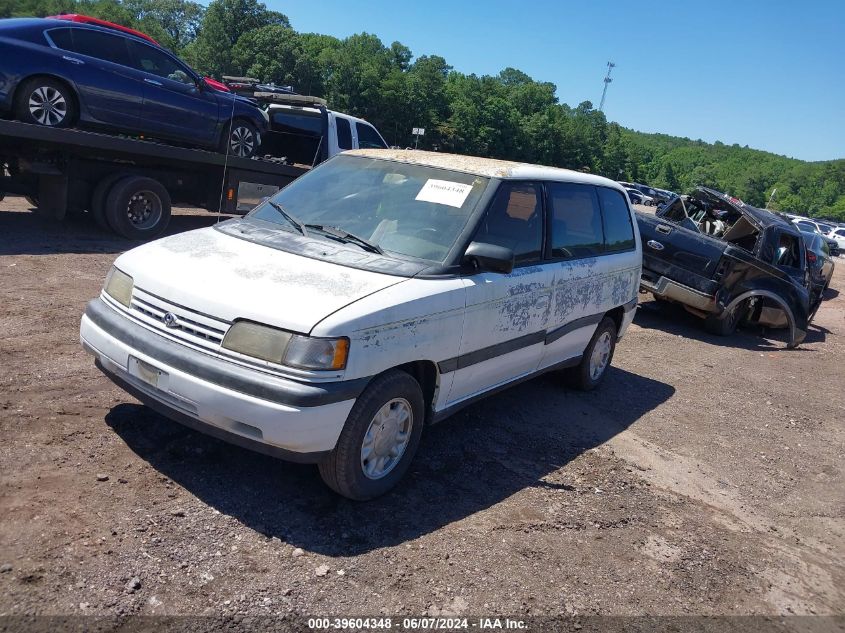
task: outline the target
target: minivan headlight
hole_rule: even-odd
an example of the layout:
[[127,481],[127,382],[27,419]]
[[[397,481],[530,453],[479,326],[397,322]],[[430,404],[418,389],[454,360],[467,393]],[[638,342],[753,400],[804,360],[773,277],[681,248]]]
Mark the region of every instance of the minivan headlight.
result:
[[111,298],[128,308],[130,307],[134,283],[132,277],[124,273],[112,265],[105,281],[104,290]]
[[316,338],[295,334],[276,328],[249,321],[241,320],[234,323],[227,332],[222,343],[223,348],[242,354],[271,362],[308,370],[340,370],[345,368],[349,349],[349,339],[345,337],[335,338]]

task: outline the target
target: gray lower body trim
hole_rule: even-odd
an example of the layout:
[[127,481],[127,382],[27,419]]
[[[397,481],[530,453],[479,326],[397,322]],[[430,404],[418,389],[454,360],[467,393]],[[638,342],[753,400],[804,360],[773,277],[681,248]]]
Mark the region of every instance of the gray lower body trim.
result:
[[545,338],[545,344],[548,345],[556,341],[566,335],[578,329],[599,323],[603,318],[605,313],[598,313],[600,314],[590,315],[576,319],[560,327],[554,329],[547,332]]
[[[438,367],[441,374],[449,373],[526,347],[540,343],[547,345],[580,328],[599,323],[607,312],[602,312],[577,319],[552,330],[546,330],[522,336],[439,362]],[[636,307],[637,299],[622,306],[626,312]]]
[[217,385],[275,403],[301,407],[315,407],[357,398],[369,382],[370,377],[344,381],[309,384],[258,372],[206,354],[169,340],[136,324],[107,305],[99,298],[89,302],[84,313],[99,327],[122,343],[174,368]]
[[122,389],[156,412],[191,429],[241,447],[287,461],[302,463],[318,463],[330,453],[327,452],[299,453],[247,438],[241,435],[211,425],[189,416],[161,402],[114,374],[105,369],[98,359],[95,364],[106,376]]

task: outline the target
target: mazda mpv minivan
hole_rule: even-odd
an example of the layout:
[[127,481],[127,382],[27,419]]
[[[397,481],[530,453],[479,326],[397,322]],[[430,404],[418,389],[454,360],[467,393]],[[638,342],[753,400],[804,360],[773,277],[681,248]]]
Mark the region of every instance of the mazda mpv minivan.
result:
[[417,151],[357,150],[334,157],[266,200],[246,216],[152,242],[120,255],[109,273],[100,297],[89,303],[81,322],[81,342],[109,378],[153,409],[188,426],[239,445],[294,461],[317,463],[323,480],[338,493],[353,499],[370,499],[391,489],[408,470],[425,427],[482,397],[545,371],[564,369],[575,386],[590,390],[604,380],[618,340],[634,317],[641,269],[641,239],[623,188],[611,180],[561,169],[487,159]]

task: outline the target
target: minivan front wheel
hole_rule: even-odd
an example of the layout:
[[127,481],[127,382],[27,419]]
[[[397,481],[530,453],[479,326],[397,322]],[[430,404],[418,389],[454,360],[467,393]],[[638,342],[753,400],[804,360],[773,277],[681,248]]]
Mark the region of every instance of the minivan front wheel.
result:
[[224,141],[221,148],[221,152],[244,158],[251,158],[257,154],[260,143],[260,135],[256,127],[248,121],[242,120],[236,120],[232,123],[230,131],[228,128],[224,134]]
[[52,127],[69,127],[75,123],[78,115],[75,99],[70,89],[66,84],[48,77],[36,77],[26,81],[18,90],[15,110],[16,118],[23,122]]
[[393,370],[376,378],[358,398],[349,415],[336,446],[326,459],[319,464],[320,475],[328,486],[343,496],[356,500],[370,499],[385,493],[396,485],[407,471],[419,445],[424,419],[424,400],[419,383],[410,375],[400,370]]

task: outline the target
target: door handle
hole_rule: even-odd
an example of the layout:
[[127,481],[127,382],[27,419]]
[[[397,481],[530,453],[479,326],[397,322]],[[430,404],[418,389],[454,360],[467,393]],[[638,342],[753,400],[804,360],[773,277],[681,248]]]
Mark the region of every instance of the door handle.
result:
[[159,81],[147,78],[144,78],[144,82],[145,82],[152,85],[158,86],[162,86],[163,84]]
[[671,232],[672,228],[664,224],[660,224],[656,226],[656,231],[663,234],[667,235]]
[[655,250],[660,251],[664,250],[664,245],[661,243],[655,240],[649,240],[646,245]]
[[65,60],[78,65],[84,65],[85,62],[77,58],[66,55],[64,55],[61,57]]

